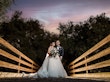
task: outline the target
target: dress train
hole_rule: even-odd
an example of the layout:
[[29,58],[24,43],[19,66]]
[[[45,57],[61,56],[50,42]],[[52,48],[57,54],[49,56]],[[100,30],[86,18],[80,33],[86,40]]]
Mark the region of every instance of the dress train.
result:
[[67,77],[67,74],[64,68],[60,59],[59,55],[54,56],[56,57],[49,56],[49,54],[46,54],[46,56],[42,65],[38,71],[39,72],[33,73],[31,73],[27,75],[27,77],[31,78],[29,77],[34,78],[42,78],[55,77],[55,78],[62,77],[62,78]]

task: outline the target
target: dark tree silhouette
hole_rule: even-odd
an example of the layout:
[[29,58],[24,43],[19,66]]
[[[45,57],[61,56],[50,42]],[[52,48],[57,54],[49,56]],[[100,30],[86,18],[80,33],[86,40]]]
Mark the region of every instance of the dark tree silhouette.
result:
[[86,51],[101,40],[109,34],[110,34],[110,18],[105,15],[107,14],[103,13],[101,15],[97,15],[96,17],[91,16],[87,21],[81,22],[78,24],[73,24],[75,23],[71,21],[65,24],[61,23],[59,24],[59,28],[57,29],[61,32],[60,33],[59,37],[61,41],[63,46],[64,46],[65,52],[65,59],[67,59],[67,63],[69,63],[76,58]]
[[42,62],[47,52],[48,47],[51,41],[57,39],[57,35],[56,34],[52,34],[49,32],[43,29],[43,25],[37,20],[30,19],[26,19],[21,17],[22,13],[23,12],[17,11],[13,14],[13,15],[9,22],[4,22],[1,24],[2,28],[0,30],[0,36],[1,36],[10,43],[22,52],[35,61],[40,64],[42,64]]
[[[43,24],[41,24],[39,20],[35,20],[31,19],[22,18],[22,12],[18,11],[15,11],[15,12],[9,21],[5,22],[2,22],[0,26],[1,27],[0,30],[0,36],[6,40],[22,52],[30,58],[35,61],[40,65],[41,65],[47,52],[48,46],[49,46],[51,41],[54,41],[58,39],[60,40],[63,47],[64,47],[65,53],[64,57],[63,62],[67,67],[69,63],[89,49],[109,34],[110,34],[110,18],[105,15],[107,14],[104,13],[95,17],[92,16],[87,20],[83,22],[77,23],[79,24],[73,24],[75,23],[71,21],[65,24],[61,23],[59,25],[58,29],[60,32],[60,34],[59,35],[51,33],[43,29]],[[98,50],[102,50],[107,47],[110,46],[110,43],[106,45],[102,48]],[[109,58],[110,57],[106,57],[101,59],[102,60]],[[99,59],[98,61],[100,61]]]

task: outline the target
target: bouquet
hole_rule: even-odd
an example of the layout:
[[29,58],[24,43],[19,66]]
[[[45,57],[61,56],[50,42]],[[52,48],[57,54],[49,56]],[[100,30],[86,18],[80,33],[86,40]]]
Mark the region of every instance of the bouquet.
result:
[[54,49],[50,51],[51,56],[54,57],[58,54],[58,51],[55,49]]

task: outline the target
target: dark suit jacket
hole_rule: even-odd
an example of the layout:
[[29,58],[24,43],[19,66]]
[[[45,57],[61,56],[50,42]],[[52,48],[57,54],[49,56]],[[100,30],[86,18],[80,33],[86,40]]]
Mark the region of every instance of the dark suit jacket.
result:
[[60,56],[62,56],[64,55],[64,51],[63,47],[60,46],[59,51],[58,49]]

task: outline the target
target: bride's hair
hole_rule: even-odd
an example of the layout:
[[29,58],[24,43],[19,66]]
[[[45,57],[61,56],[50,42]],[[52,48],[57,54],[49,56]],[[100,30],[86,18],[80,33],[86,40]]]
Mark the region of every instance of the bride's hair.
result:
[[50,43],[50,46],[52,46],[52,43]]
[[55,43],[53,40],[50,44],[51,47],[52,45],[53,41]]

